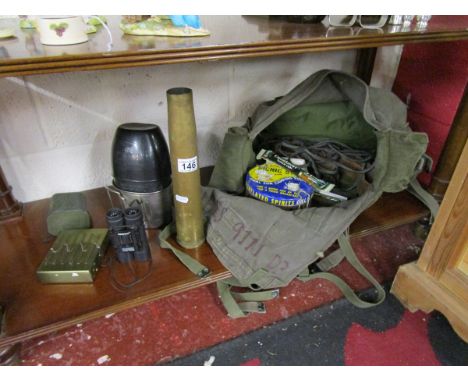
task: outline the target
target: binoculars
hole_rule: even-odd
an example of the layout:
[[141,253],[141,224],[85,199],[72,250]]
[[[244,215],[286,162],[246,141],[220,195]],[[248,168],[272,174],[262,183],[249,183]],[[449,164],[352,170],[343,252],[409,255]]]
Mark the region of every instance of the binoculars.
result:
[[106,217],[111,244],[116,249],[118,261],[122,263],[127,263],[133,260],[142,261],[147,261],[151,259],[151,255],[145,231],[142,212],[140,208],[136,207],[131,207],[124,210],[117,208],[112,208],[107,212]]

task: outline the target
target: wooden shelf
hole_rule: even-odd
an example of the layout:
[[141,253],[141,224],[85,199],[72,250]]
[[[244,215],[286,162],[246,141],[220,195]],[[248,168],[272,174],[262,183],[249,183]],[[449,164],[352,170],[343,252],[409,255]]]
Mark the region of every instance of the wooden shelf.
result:
[[[157,230],[148,230],[153,262],[153,272],[145,281],[124,292],[120,292],[112,287],[108,267],[101,267],[93,284],[71,284],[65,285],[41,284],[36,280],[35,272],[55,238],[47,235],[45,222],[49,199],[24,204],[24,217],[22,221],[6,225],[0,226],[0,240],[2,247],[0,258],[0,304],[6,308],[4,324],[4,337],[0,337],[0,347],[29,339],[77,324],[81,322],[133,307],[151,301],[215,282],[230,277],[230,273],[225,269],[212,252],[208,244],[188,252],[212,270],[210,276],[200,279],[187,270],[172,253],[159,247],[157,240]],[[355,237],[377,232],[415,221],[426,215],[427,211],[416,199],[406,192],[394,194],[386,194],[373,206],[364,212],[352,225],[351,234]],[[88,208],[92,217],[93,227],[105,227],[105,213],[110,206],[105,189],[101,188],[85,192]]]
[[328,28],[322,24],[306,24],[292,23],[260,16],[202,16],[202,24],[211,32],[211,36],[186,38],[124,35],[119,28],[120,16],[108,16],[108,22],[113,38],[113,45],[109,50],[107,33],[102,29],[90,37],[90,42],[69,46],[45,46],[40,43],[38,33],[33,30],[20,30],[15,38],[0,40],[0,77],[65,72],[87,70],[96,70],[179,63],[273,56],[360,48],[364,48],[411,43],[446,41],[468,39],[468,16],[433,16],[426,29],[419,29],[415,23],[405,29],[400,26],[386,26],[382,29],[342,28]]

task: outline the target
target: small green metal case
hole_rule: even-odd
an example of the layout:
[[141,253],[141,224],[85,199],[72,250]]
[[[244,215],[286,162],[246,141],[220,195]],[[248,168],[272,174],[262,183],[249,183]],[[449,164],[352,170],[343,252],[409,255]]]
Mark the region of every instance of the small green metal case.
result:
[[70,230],[61,232],[36,272],[39,281],[43,283],[92,283],[100,264],[100,261],[107,247],[108,241],[108,229],[82,229],[80,230]]
[[47,219],[47,229],[50,234],[56,236],[64,230],[89,228],[91,224],[90,217],[86,209],[86,202],[84,194],[77,192],[73,192],[71,193],[58,193],[53,195],[50,201],[49,209]]

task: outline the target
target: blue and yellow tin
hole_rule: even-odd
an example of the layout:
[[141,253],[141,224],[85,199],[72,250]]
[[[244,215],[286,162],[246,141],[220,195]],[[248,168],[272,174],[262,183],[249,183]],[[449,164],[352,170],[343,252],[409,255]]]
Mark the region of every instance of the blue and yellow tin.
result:
[[251,168],[246,177],[246,188],[249,195],[257,199],[269,204],[288,209],[294,209],[308,206],[314,192],[313,187],[304,181],[300,179],[288,170],[276,164],[271,163],[267,163]]

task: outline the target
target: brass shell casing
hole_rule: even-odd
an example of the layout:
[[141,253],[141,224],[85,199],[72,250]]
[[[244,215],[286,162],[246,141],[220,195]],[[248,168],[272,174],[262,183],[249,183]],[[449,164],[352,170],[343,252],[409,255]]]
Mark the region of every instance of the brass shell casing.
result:
[[177,237],[177,242],[183,247],[188,249],[200,246],[205,240],[201,192],[200,173],[198,161],[197,139],[193,103],[192,90],[188,88],[172,88],[167,91],[168,111],[169,137],[171,163]]

